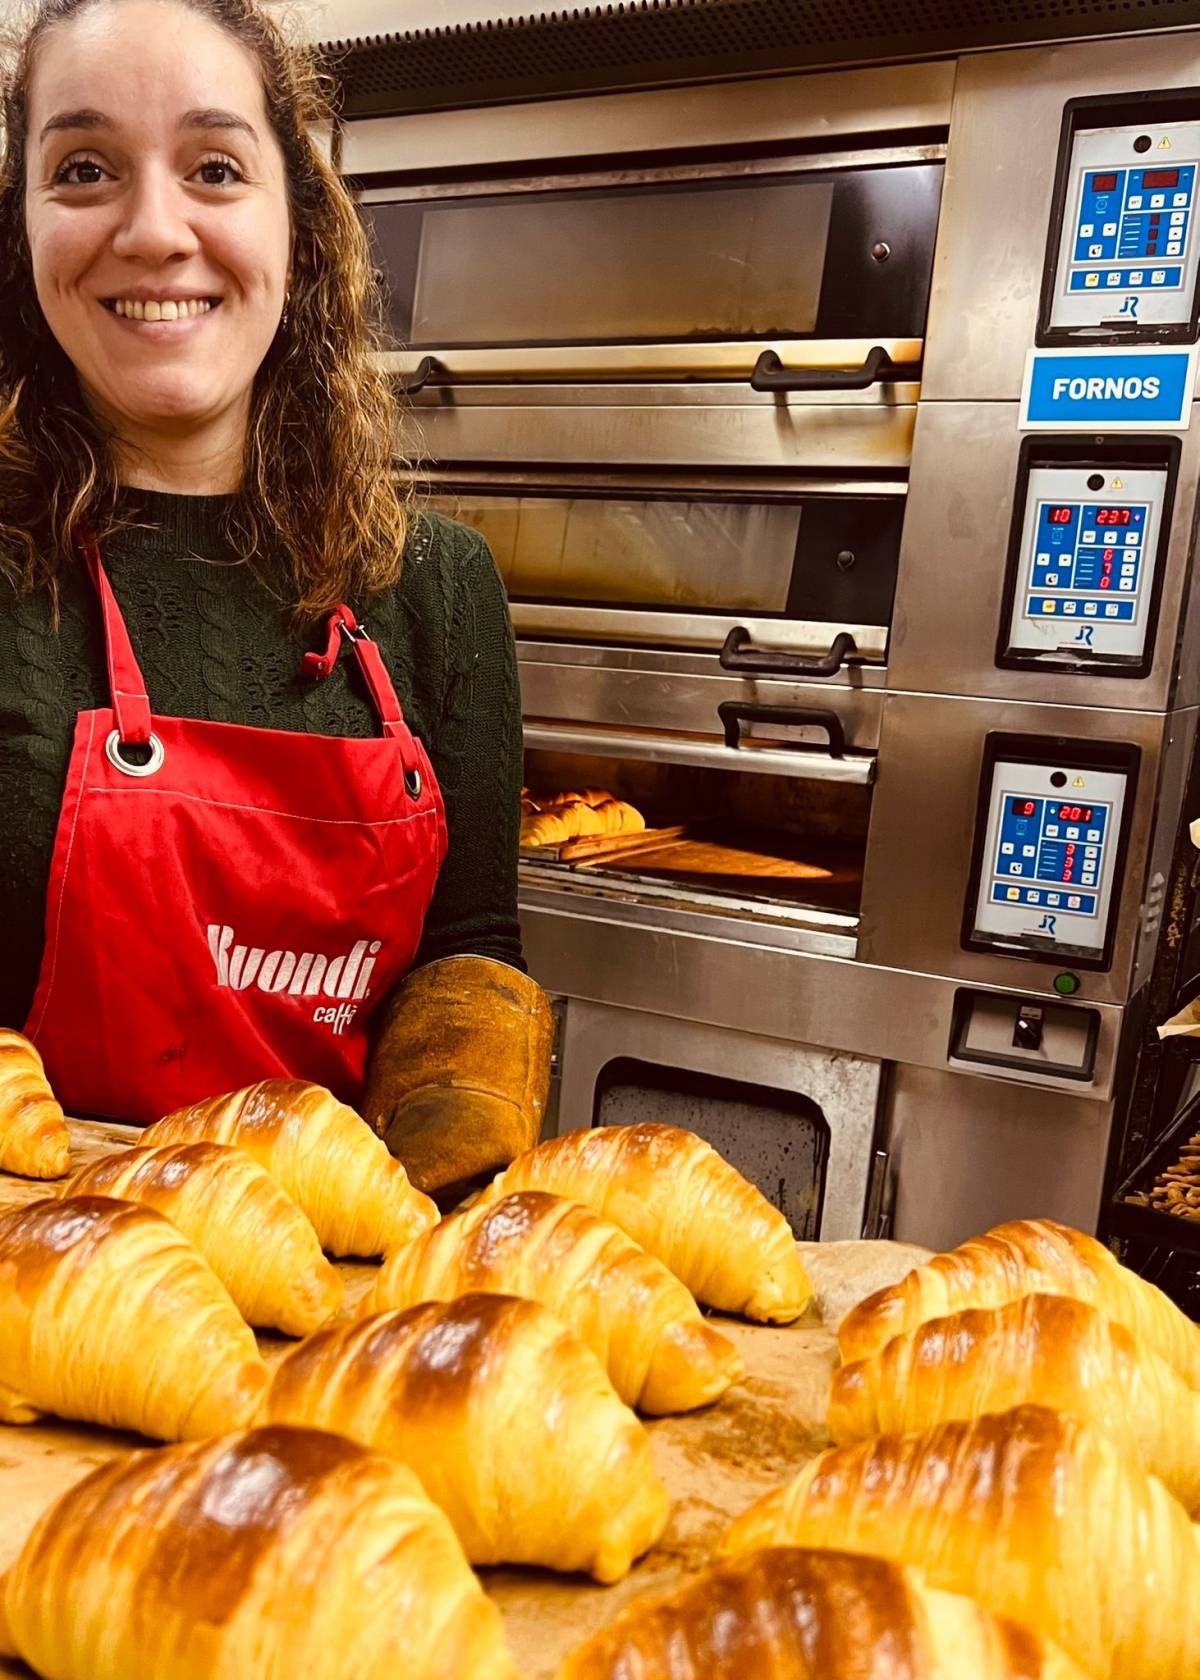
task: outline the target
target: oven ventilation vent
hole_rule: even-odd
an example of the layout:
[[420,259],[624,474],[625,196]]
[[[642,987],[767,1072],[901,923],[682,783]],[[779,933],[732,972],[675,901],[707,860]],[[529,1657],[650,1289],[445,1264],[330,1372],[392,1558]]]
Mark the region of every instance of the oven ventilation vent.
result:
[[1200,22],[1200,0],[633,0],[626,4],[584,7],[389,34],[326,43],[324,49],[343,85],[346,116],[382,115],[413,109],[691,79],[705,76],[931,56],[943,53],[1066,38],[1186,26]]

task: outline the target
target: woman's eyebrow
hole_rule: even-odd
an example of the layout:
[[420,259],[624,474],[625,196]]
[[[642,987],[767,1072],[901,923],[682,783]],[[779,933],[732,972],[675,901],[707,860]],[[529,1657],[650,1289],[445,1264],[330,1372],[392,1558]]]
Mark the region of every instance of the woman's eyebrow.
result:
[[[179,129],[219,130],[234,130],[244,133],[257,145],[258,135],[250,123],[233,112],[217,108],[201,108],[188,111],[180,118]],[[60,111],[51,116],[43,126],[40,137],[43,141],[47,135],[53,132],[67,130],[92,130],[112,128],[112,120],[93,107]]]
[[219,130],[220,129],[241,131],[257,144],[258,136],[252,125],[245,119],[230,111],[216,108],[202,108],[187,112],[180,120],[179,127],[185,129]]

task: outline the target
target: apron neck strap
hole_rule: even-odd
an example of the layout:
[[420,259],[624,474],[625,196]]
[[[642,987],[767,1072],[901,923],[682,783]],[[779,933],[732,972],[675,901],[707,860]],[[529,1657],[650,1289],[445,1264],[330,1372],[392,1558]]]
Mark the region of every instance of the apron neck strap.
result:
[[406,731],[399,699],[376,643],[371,639],[348,606],[340,604],[326,620],[326,643],[323,652],[308,652],[303,656],[302,667],[304,675],[317,680],[328,677],[335,668],[343,642],[348,643],[352,649],[377,712],[385,735],[395,737]]
[[90,529],[82,528],[75,533],[76,544],[86,562],[100,602],[105,642],[111,702],[118,739],[121,745],[148,745],[151,737],[151,711],[144,680],[136,659],[124,620],[101,561],[99,547]]

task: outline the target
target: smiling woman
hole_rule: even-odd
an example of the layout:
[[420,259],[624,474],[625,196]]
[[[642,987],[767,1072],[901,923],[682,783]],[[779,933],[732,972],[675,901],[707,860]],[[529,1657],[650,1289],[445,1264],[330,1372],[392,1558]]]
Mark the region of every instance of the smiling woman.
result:
[[[366,243],[352,203],[310,136],[328,114],[312,69],[251,0],[41,0],[12,49],[0,115],[0,581],[0,915],[9,936],[0,987],[0,1024],[25,1027],[67,1109],[140,1121],[258,1078],[295,1077],[326,1085],[366,1111],[423,1188],[455,1186],[499,1165],[536,1138],[548,1078],[549,1006],[522,971],[515,901],[522,733],[510,625],[492,558],[476,533],[407,508],[393,475],[394,398],[371,359],[374,307]],[[232,985],[216,958],[225,933],[252,955]],[[319,953],[301,986],[262,953]],[[352,998],[336,953],[364,952]]]

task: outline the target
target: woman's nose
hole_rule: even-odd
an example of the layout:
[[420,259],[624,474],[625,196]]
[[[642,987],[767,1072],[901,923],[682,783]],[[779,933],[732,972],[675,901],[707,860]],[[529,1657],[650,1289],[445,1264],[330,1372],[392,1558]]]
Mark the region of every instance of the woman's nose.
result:
[[151,265],[194,254],[200,245],[188,214],[192,206],[184,187],[166,169],[146,169],[136,173],[121,200],[122,215],[113,239],[113,254]]

